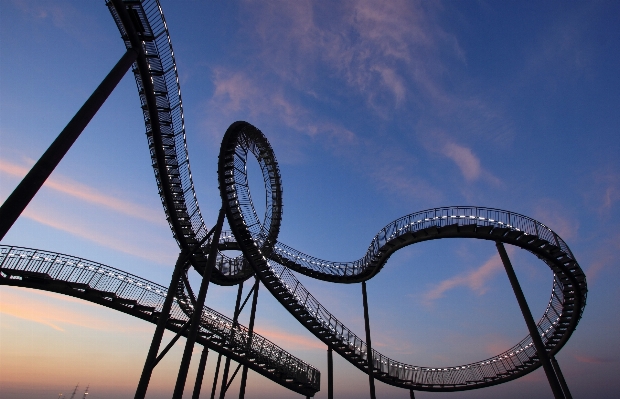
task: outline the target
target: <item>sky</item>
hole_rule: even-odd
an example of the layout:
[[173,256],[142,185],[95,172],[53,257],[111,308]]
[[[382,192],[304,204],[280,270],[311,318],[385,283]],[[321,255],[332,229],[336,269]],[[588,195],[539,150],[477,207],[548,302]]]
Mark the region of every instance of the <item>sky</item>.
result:
[[[343,262],[362,257],[375,233],[394,219],[423,209],[454,205],[474,205],[505,209],[535,218],[557,232],[571,248],[588,278],[588,301],[580,324],[557,358],[574,397],[610,398],[620,390],[620,273],[617,260],[620,255],[620,137],[620,4],[616,1],[489,2],[477,1],[206,2],[162,0],[179,73],[192,173],[201,210],[208,226],[215,224],[220,202],[216,180],[218,145],[231,122],[245,119],[263,131],[274,149],[282,173],[284,211],[279,241],[316,257]],[[179,250],[165,220],[152,170],[134,78],[127,74],[1,243],[64,253],[91,259],[167,286]],[[484,240],[449,239],[417,244],[398,251],[368,284],[370,323],[373,346],[388,357],[419,366],[453,366],[485,359],[508,349],[528,333],[493,243]],[[1,0],[0,5],[0,201],[5,199],[122,55],[125,46],[103,1]],[[8,399],[66,397],[79,382],[78,396],[89,383],[89,398],[132,398],[155,326],[103,307],[53,293],[2,286],[0,290],[0,396]],[[322,371],[322,389],[315,397],[327,398],[327,348],[291,316],[263,287],[259,296],[256,331]],[[320,302],[358,335],[364,336],[361,284],[332,284],[298,277]],[[507,248],[535,319],[543,313],[551,292],[552,272],[529,252]],[[541,368],[523,378],[494,387],[459,393],[417,393],[416,398],[549,398],[552,394]],[[335,397],[343,398],[368,397],[368,377],[335,355]],[[183,345],[179,343],[156,369],[148,394],[149,399],[171,397]],[[247,398],[286,398],[299,396],[250,371]],[[206,304],[231,317],[237,287],[210,286]],[[408,398],[409,392],[377,382],[378,398]],[[216,357],[210,354],[202,396],[210,393]],[[189,374],[195,375],[197,354]],[[238,378],[231,388],[236,397]],[[246,310],[240,319],[247,325]]]

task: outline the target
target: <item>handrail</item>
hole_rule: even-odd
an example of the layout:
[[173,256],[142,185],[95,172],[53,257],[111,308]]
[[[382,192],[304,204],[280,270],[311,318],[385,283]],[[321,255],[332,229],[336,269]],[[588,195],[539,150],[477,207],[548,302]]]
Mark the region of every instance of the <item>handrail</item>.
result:
[[[89,260],[59,253],[13,246],[0,245],[0,284],[10,284],[17,285],[25,278],[29,277],[42,283],[38,288],[55,287],[44,281],[67,283],[71,289],[63,293],[76,295],[92,291],[109,299],[110,304],[117,304],[116,309],[129,311],[143,308],[152,316],[147,318],[152,322],[156,322],[154,315],[160,314],[167,291],[165,287],[130,273]],[[264,337],[254,332],[249,346],[248,343],[249,329],[237,322],[234,326],[231,319],[212,309],[205,307],[202,313],[202,320],[199,334],[210,337],[209,341],[217,341],[239,353],[245,353],[248,348],[246,355],[238,360],[283,386],[291,388],[292,383],[286,383],[286,379],[290,379],[303,386],[304,390],[318,391],[320,387],[320,372],[307,363],[289,353]],[[175,298],[170,315],[172,324],[183,325],[190,318],[182,308],[193,308],[191,301]],[[278,373],[269,371],[276,369]]]

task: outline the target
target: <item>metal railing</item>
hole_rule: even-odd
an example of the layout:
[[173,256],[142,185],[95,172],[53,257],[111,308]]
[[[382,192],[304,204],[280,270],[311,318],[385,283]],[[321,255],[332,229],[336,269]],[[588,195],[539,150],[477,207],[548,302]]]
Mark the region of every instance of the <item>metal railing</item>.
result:
[[[27,276],[35,276],[39,279],[63,282],[82,292],[88,290],[95,291],[102,294],[110,300],[119,302],[128,309],[141,309],[154,314],[160,313],[167,292],[166,288],[135,275],[89,260],[52,252],[11,246],[0,245],[0,284]],[[279,373],[268,372],[273,375],[272,380],[294,379],[294,380],[319,390],[320,372],[304,361],[297,358],[267,339],[254,332],[250,343],[248,342],[249,332],[246,326],[236,324],[233,329],[233,320],[209,308],[205,307],[202,313],[200,333],[209,337],[208,339],[238,353],[245,353],[248,365],[268,370],[278,370]],[[180,325],[189,320],[189,316],[183,309],[192,308],[191,301],[175,299],[169,317]]]
[[[522,368],[532,366],[536,351],[529,335],[517,344],[500,354],[484,360],[454,367],[429,367],[415,366],[394,360],[373,349],[372,354],[373,365],[378,372],[399,380],[401,384],[420,385],[473,385],[486,383],[490,380],[499,378],[510,373],[518,371]],[[288,268],[273,262],[269,262],[271,276],[276,278],[294,300],[307,311],[309,315],[334,337],[340,347],[338,352],[350,352],[346,357],[359,357],[365,360],[367,352],[366,343],[343,324],[320,303],[299,281]],[[554,344],[551,340],[562,313],[562,302],[563,294],[561,288],[561,283],[554,279],[552,299],[544,315],[537,324],[543,340],[549,349]]]
[[[143,30],[140,34],[148,65],[148,71],[133,70],[139,94],[147,131],[147,136],[160,197],[168,218],[178,218],[182,230],[176,231],[171,222],[170,226],[175,236],[183,235],[187,243],[195,243],[204,238],[208,231],[199,208],[192,179],[187,148],[181,94],[176,63],[166,22],[158,0],[124,0],[124,3],[131,7]],[[151,117],[147,109],[146,95],[155,95],[166,165],[159,168],[155,153]],[[128,49],[131,45],[119,16],[110,2],[106,2]],[[171,204],[166,202],[162,186],[161,170],[165,170],[169,177],[173,199]],[[143,86],[140,73],[147,73],[153,84],[154,93],[146,93]]]
[[321,259],[304,253],[279,242],[275,245],[273,258],[291,267],[311,271],[314,278],[330,280],[330,276],[346,277],[359,275],[376,266],[375,260],[380,257],[380,249],[388,242],[408,233],[412,233],[431,227],[443,227],[455,224],[460,226],[471,225],[500,227],[523,232],[525,234],[535,236],[557,246],[571,258],[575,260],[569,247],[558,235],[545,225],[529,217],[516,213],[498,209],[470,206],[455,206],[430,209],[410,214],[395,220],[384,227],[375,235],[363,257],[355,261],[337,262]]
[[[148,77],[153,83],[154,93],[146,93],[138,69],[134,70],[144,114],[157,184],[168,219],[177,240],[192,244],[197,242],[208,233],[200,213],[190,173],[177,71],[167,28],[158,0],[124,1],[136,11],[143,30],[141,36],[148,63]],[[373,239],[366,254],[358,260],[351,262],[332,262],[310,256],[278,242],[270,254],[270,258],[320,279],[341,281],[363,275],[370,270],[381,267],[387,258],[383,255],[385,246],[399,237],[430,228],[440,228],[451,225],[472,225],[515,230],[542,240],[548,245],[558,247],[572,262],[568,267],[578,275],[581,271],[566,243],[545,225],[525,216],[497,209],[478,207],[448,207],[427,210],[402,217],[384,227]],[[433,368],[412,366],[392,360],[373,350],[374,366],[380,373],[408,384],[437,385],[461,385],[482,384],[532,366],[534,351],[529,336],[508,351],[483,361],[455,367]],[[277,296],[290,295],[323,328],[333,334],[349,353],[365,359],[367,350],[365,343],[343,325],[312,296],[286,267],[264,259],[257,261],[261,269],[263,282],[273,277],[286,289],[286,293]],[[558,336],[569,336],[572,331],[558,329],[565,309],[576,296],[567,294],[564,276],[555,274],[550,303],[537,325],[543,339],[549,349],[556,345]],[[224,278],[252,274],[245,261],[220,255],[217,264]],[[158,122],[161,126],[162,148],[155,148],[151,120],[153,113],[147,110],[147,95],[156,97]],[[131,44],[112,6],[112,13],[128,48]],[[578,319],[585,304],[585,278],[579,288],[584,299],[574,318]],[[165,165],[158,165],[155,153],[161,149],[165,154]],[[160,173],[167,173],[171,186],[164,187]],[[240,199],[248,206],[252,203],[249,195]],[[165,198],[164,191],[172,193],[172,201]],[[230,242],[228,236],[219,237],[220,242]],[[179,222],[177,228],[171,221]]]

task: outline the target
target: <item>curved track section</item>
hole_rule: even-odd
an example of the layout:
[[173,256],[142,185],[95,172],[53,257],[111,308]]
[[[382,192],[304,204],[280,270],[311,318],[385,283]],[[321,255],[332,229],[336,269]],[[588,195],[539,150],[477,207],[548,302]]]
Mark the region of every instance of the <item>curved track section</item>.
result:
[[[45,290],[72,296],[108,307],[156,324],[167,292],[166,288],[131,274],[91,261],[62,254],[32,249],[0,245],[0,285],[10,285]],[[233,320],[205,306],[203,313],[197,342],[228,357],[247,366],[258,373],[287,388],[304,395],[313,396],[320,388],[320,372],[258,334],[253,333],[251,342],[248,342],[248,329],[238,324],[233,325]],[[183,309],[188,308],[192,309],[191,298],[175,298],[166,328],[175,332],[180,331],[189,318]]]
[[[193,183],[186,141],[182,102],[177,69],[167,25],[160,5],[157,0],[105,0],[107,5],[115,21],[127,49],[138,49],[138,59],[134,65],[133,71],[137,86],[146,127],[146,134],[159,193],[170,226],[175,238],[182,249],[194,248],[207,235],[208,230],[199,208]],[[233,285],[250,277],[254,273],[242,259],[231,259],[220,253],[215,272],[212,276],[212,281],[221,285]],[[197,260],[193,265],[201,274],[205,266],[206,251],[198,251]],[[124,5],[127,12],[116,10],[115,3]]]
[[[293,315],[315,335],[367,374],[366,345],[331,314],[304,288],[290,271],[294,270],[312,277],[332,282],[351,283],[367,280],[379,272],[392,253],[401,248],[425,240],[462,237],[483,239],[508,243],[532,252],[546,263],[554,273],[552,293],[548,306],[538,323],[539,331],[549,353],[554,354],[564,345],[574,330],[584,309],[587,291],[585,276],[565,242],[543,224],[524,216],[501,210],[476,207],[455,207],[431,209],[405,216],[384,227],[372,241],[367,253],[359,260],[352,262],[331,262],[310,256],[276,241],[281,216],[275,214],[269,225],[255,224],[257,219],[248,190],[242,195],[248,153],[252,153],[260,163],[268,192],[267,199],[276,191],[269,191],[280,183],[272,184],[269,166],[265,157],[237,140],[228,141],[226,134],[217,169],[220,189],[232,233],[223,233],[218,239],[219,249],[241,249],[246,257],[228,258],[220,252],[213,280],[216,284],[231,285],[243,281],[255,272],[270,291]],[[177,72],[169,36],[161,8],[157,0],[106,0],[127,48],[137,49],[139,54],[134,71],[142,106],[155,175],[166,215],[174,235],[181,248],[192,249],[207,235],[207,229],[199,210],[190,172]],[[378,379],[392,385],[420,390],[441,391],[473,389],[508,381],[541,367],[529,335],[508,351],[480,362],[454,367],[432,368],[407,365],[388,358],[373,350],[373,372]],[[192,264],[200,273],[205,267],[205,251],[198,251],[197,260]],[[281,197],[272,195],[272,209],[281,212]],[[190,289],[179,285],[179,296]],[[122,4],[126,10],[117,10],[113,4]],[[233,161],[224,158],[236,153]],[[207,241],[202,249],[213,244]]]
[[[370,278],[380,270],[394,251],[417,242],[443,238],[477,238],[512,244],[532,252],[546,263],[554,272],[552,295],[546,310],[538,323],[538,328],[547,350],[552,355],[561,349],[575,329],[585,305],[587,290],[585,276],[565,242],[549,228],[531,218],[505,211],[478,207],[451,207],[428,210],[405,216],[387,225],[374,238],[367,253],[360,261],[340,264],[343,268],[339,277],[348,282]],[[265,245],[265,233],[260,229],[252,228],[255,214],[240,198],[247,198],[247,186],[237,183],[247,181],[244,164],[247,160],[249,141],[263,142],[267,140],[259,130],[244,122],[236,122],[228,129],[222,142],[218,166],[218,175],[220,190],[229,223],[240,248],[263,283],[288,311],[316,336],[361,370],[367,373],[367,344],[339,321],[309,293],[290,271],[289,267],[299,269],[299,263],[294,263],[280,254],[299,261],[290,250],[282,249],[281,244]],[[464,365],[436,368],[408,365],[389,358],[376,351],[372,351],[373,375],[383,382],[400,387],[431,391],[453,391],[479,388],[512,380],[533,371],[541,365],[529,335],[507,351],[482,361]],[[322,260],[304,257],[308,270],[314,266],[323,267]],[[268,258],[280,260],[280,264]]]

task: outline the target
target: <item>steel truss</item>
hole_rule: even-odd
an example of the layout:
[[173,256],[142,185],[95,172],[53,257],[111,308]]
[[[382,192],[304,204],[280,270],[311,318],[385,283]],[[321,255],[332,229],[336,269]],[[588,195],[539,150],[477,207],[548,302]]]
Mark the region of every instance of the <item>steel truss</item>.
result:
[[[132,70],[137,84],[156,181],[167,219],[183,256],[188,256],[179,279],[173,277],[169,297],[176,291],[170,315],[161,314],[166,289],[122,272],[79,259],[61,255],[14,247],[2,247],[0,283],[45,289],[87,299],[154,322],[188,337],[186,355],[193,345],[193,339],[297,392],[311,396],[319,389],[320,372],[236,323],[237,310],[232,321],[202,305],[209,282],[224,285],[238,285],[254,274],[289,312],[305,327],[328,346],[331,365],[331,352],[335,351],[369,376],[371,391],[375,379],[413,391],[456,391],[480,388],[512,380],[543,366],[557,381],[557,387],[549,378],[556,397],[571,397],[554,356],[565,344],[575,329],[585,307],[587,292],[585,275],[565,242],[547,226],[528,217],[503,210],[471,206],[435,208],[407,215],[385,226],[373,239],[365,255],[353,262],[332,262],[310,256],[277,241],[282,215],[282,183],[275,155],[263,133],[246,122],[234,122],[223,137],[218,164],[218,180],[222,202],[221,216],[225,214],[232,231],[220,233],[222,216],[212,231],[208,229],[201,215],[192,180],[186,143],[179,81],[167,26],[158,0],[105,0],[127,49],[124,63],[135,59]],[[366,326],[366,340],[370,343],[365,282],[378,273],[396,250],[419,242],[443,238],[477,238],[495,242],[510,278],[512,268],[502,245],[507,243],[531,252],[548,265],[553,273],[552,293],[546,310],[537,323],[533,321],[516,280],[510,279],[531,334],[510,349],[494,357],[464,365],[436,368],[408,365],[389,358],[374,350],[339,321],[304,288],[291,270],[322,280],[338,283],[362,283]],[[249,189],[246,164],[250,155],[260,164],[266,191],[266,211],[262,223],[256,212]],[[197,299],[184,275],[191,264],[204,277]],[[175,391],[177,398],[182,374],[187,371],[190,359],[184,357]],[[242,255],[235,258],[228,257],[222,252],[229,249],[242,250]],[[151,352],[144,368],[155,367]]]
[[[0,245],[0,284],[45,290],[71,296],[102,305],[155,324],[160,320],[163,305],[168,289],[138,276],[95,262],[68,255],[46,251],[12,246]],[[200,327],[196,342],[246,366],[250,369],[287,388],[304,395],[312,395],[320,389],[319,371],[255,332],[250,333],[249,329],[218,312],[205,306],[202,311]],[[176,299],[172,302],[170,314],[165,325],[166,329],[186,337],[188,333],[182,329],[188,322],[192,313],[188,314],[187,309],[192,309],[191,300],[187,295],[177,296],[178,292],[174,286]]]
[[419,242],[444,238],[474,238],[509,244],[528,250],[546,263],[553,270],[552,294],[545,312],[536,325],[537,331],[550,358],[562,348],[576,327],[585,306],[587,287],[585,276],[565,242],[549,228],[541,223],[525,216],[502,210],[479,207],[448,207],[432,209],[407,215],[387,225],[373,239],[366,255],[357,261],[337,264],[308,256],[287,247],[287,260],[282,255],[283,244],[277,243],[275,233],[258,223],[247,184],[245,163],[249,154],[254,155],[261,166],[269,198],[268,215],[278,227],[281,219],[281,185],[279,172],[274,155],[266,139],[258,129],[245,122],[235,122],[227,131],[222,142],[218,165],[218,181],[228,221],[244,255],[265,286],[295,318],[319,339],[359,369],[388,384],[408,389],[428,391],[454,391],[474,389],[499,384],[522,376],[542,366],[541,359],[531,334],[503,353],[481,361],[464,365],[445,367],[425,367],[409,365],[389,358],[372,349],[368,349],[366,343],[345,326],[310,294],[293,274],[290,269],[324,280],[338,282],[364,282],[380,271],[391,255],[399,249]]

